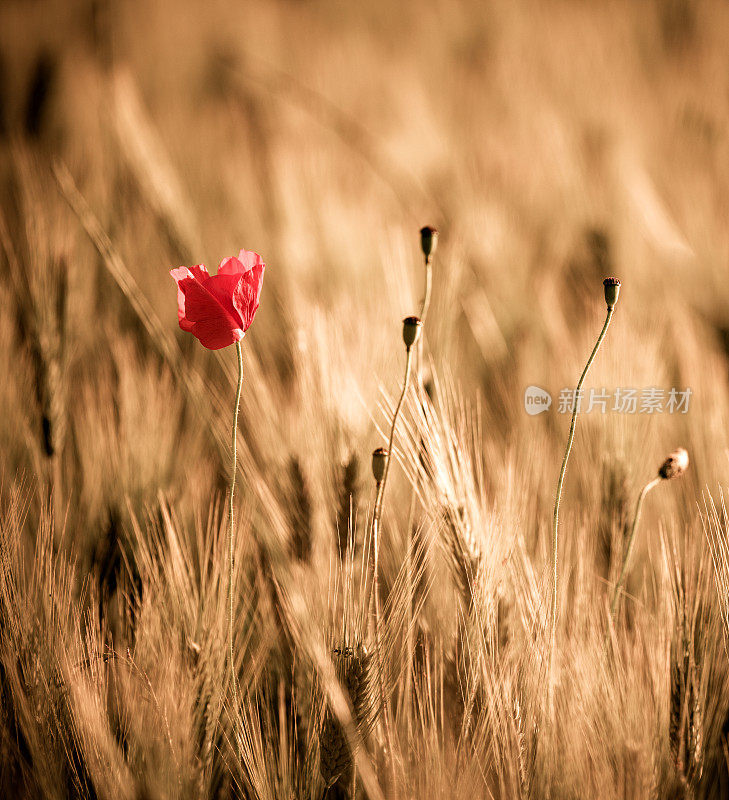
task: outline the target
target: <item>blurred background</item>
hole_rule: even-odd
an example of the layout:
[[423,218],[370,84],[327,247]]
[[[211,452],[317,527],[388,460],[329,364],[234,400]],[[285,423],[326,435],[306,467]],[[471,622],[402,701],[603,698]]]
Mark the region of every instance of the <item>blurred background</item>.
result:
[[[399,377],[399,319],[418,309],[424,286],[417,230],[428,223],[442,231],[427,338],[433,360],[470,393],[477,388],[495,442],[548,440],[565,421],[555,414],[559,389],[574,385],[602,319],[601,279],[614,273],[624,281],[618,320],[588,386],[693,388],[689,415],[590,417],[586,425],[632,460],[647,447],[654,461],[677,442],[695,443],[697,487],[726,475],[726,344],[729,338],[727,194],[729,78],[725,45],[729,11],[720,1],[443,3],[353,6],[320,2],[7,2],[0,9],[0,126],[4,189],[18,220],[25,212],[45,235],[46,257],[66,264],[69,310],[65,324],[74,337],[63,373],[92,368],[101,340],[115,340],[139,325],[57,184],[59,168],[77,190],[164,327],[176,326],[170,266],[206,262],[210,268],[242,246],[262,253],[269,266],[261,311],[246,341],[264,369],[279,411],[275,435],[295,437],[292,373],[298,368],[325,395],[339,426],[370,451],[373,408]],[[545,387],[556,400],[550,412],[532,419],[523,413],[523,391],[529,383]],[[25,247],[41,256],[25,223],[6,218],[11,237],[24,230]],[[248,416],[266,402],[254,383],[243,393]],[[210,356],[178,334],[188,357],[209,366]],[[34,410],[21,403],[21,427],[38,428]],[[5,453],[16,450],[18,428],[12,427]],[[18,453],[5,474],[28,458]]]
[[[557,412],[559,391],[575,385],[605,316],[602,279],[617,274],[623,284],[615,318],[585,388],[692,389],[688,414],[586,414],[581,418],[564,498],[565,552],[603,551],[587,568],[597,616],[637,492],[676,445],[690,450],[691,470],[646,506],[632,593],[645,592],[646,631],[666,621],[659,590],[669,582],[664,532],[702,544],[697,505],[729,479],[729,272],[729,5],[719,0],[554,0],[337,3],[324,0],[223,1],[153,0],[3,0],[0,13],[0,494],[7,505],[20,483],[29,493],[20,521],[31,533],[49,512],[57,546],[71,545],[102,598],[114,595],[131,529],[169,504],[190,530],[219,514],[227,483],[229,422],[234,394],[235,358],[227,349],[215,356],[178,329],[171,267],[204,263],[211,269],[242,247],[260,253],[268,264],[260,310],[244,341],[241,501],[244,521],[271,552],[303,554],[321,569],[308,590],[326,595],[326,559],[372,507],[369,453],[382,442],[403,372],[401,319],[418,311],[425,285],[418,229],[433,224],[440,232],[425,339],[424,383],[430,381],[447,441],[466,458],[442,469],[452,487],[420,502],[416,523],[437,526],[443,502],[458,503],[470,492],[483,552],[508,560],[511,533],[528,550],[537,595],[548,587],[549,522],[569,418]],[[390,492],[392,537],[383,544],[385,583],[391,586],[407,545],[412,492],[399,469]],[[441,433],[419,419],[413,402],[403,421],[401,463],[415,463],[419,441]],[[624,762],[630,775],[653,745],[643,719],[623,715],[614,728],[642,743]],[[426,605],[424,630],[454,633],[455,606]],[[531,384],[551,392],[553,408],[535,417],[524,413],[524,390]],[[625,673],[624,708],[639,708],[648,694],[631,695],[633,678]],[[574,786],[584,787],[585,756],[575,739]],[[593,733],[607,703],[601,696],[584,728]],[[290,516],[293,496],[307,519]]]

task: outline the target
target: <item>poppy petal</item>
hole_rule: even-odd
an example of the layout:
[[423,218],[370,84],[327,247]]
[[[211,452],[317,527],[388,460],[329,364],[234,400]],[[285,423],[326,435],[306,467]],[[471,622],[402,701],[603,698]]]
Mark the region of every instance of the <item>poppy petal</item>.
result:
[[252,251],[248,251],[244,249],[241,249],[238,255],[238,259],[244,266],[247,271],[257,266],[265,266],[264,262],[260,255]]
[[218,274],[207,279],[203,285],[205,288],[233,318],[244,331],[246,327],[244,324],[245,318],[238,303],[236,301],[237,288],[240,282],[244,280],[244,276],[237,274]]
[[194,324],[191,331],[206,349],[216,350],[226,347],[243,338],[244,333],[226,314],[225,318],[219,318],[200,320]]
[[[244,332],[237,314],[233,313],[214,296],[206,286],[193,278],[180,280],[179,286],[184,295],[185,307],[185,323],[189,326],[189,330],[209,349],[219,349],[241,339]],[[228,304],[232,310],[232,301],[228,298]],[[212,279],[208,278],[206,284]]]
[[177,283],[178,291],[178,319],[181,329],[191,333],[192,327],[192,323],[186,319],[185,310],[185,296],[180,287],[180,281],[187,279],[192,279],[200,281],[210,276],[205,266],[201,264],[191,267],[180,267],[176,269],[170,270],[170,274]]
[[241,262],[234,256],[232,257],[228,257],[222,260],[218,269],[217,275],[238,275],[244,272],[245,268],[242,262]]
[[237,309],[243,323],[243,329],[247,330],[251,323],[259,305],[265,265],[261,263],[242,275],[233,295],[233,304]]
[[225,258],[221,263],[218,274],[210,276],[204,265],[174,269],[169,272],[178,285],[178,318],[181,329],[194,334],[207,349],[219,349],[241,340],[252,321],[259,304],[265,264],[259,255],[251,251],[241,250],[238,257]]
[[239,252],[238,257],[230,257],[223,259],[218,270],[218,274],[241,274],[247,272],[257,265],[263,265],[264,263],[260,255],[252,251],[247,251],[243,249]]

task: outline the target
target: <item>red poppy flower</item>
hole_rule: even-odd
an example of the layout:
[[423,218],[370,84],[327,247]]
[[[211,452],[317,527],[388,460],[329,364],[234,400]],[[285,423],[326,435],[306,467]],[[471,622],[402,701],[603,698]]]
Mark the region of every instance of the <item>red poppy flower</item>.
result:
[[217,350],[241,340],[252,321],[259,304],[265,266],[260,255],[242,249],[237,257],[223,259],[216,275],[210,276],[205,266],[182,267],[169,271],[178,286],[178,316],[181,329],[191,333],[208,349]]

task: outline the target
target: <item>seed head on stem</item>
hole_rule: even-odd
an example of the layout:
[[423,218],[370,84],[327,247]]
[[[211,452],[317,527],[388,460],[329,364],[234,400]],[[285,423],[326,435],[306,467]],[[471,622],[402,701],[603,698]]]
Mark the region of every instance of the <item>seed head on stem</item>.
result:
[[614,277],[608,277],[603,282],[606,303],[609,309],[616,305],[618,299],[621,283],[619,279]]
[[430,260],[430,259],[437,249],[438,237],[438,232],[433,226],[425,226],[420,230],[421,242],[421,248],[426,260]]
[[658,469],[657,476],[647,483],[642,489],[637,502],[633,521],[620,573],[613,595],[610,612],[614,617],[622,585],[626,574],[645,497],[653,488],[663,481],[671,480],[682,476],[689,467],[689,454],[684,448],[679,448],[670,453]]
[[403,321],[403,340],[405,345],[408,350],[417,343],[421,333],[422,327],[422,322],[417,316],[408,316]]
[[382,446],[373,451],[372,456],[372,470],[374,479],[378,485],[382,482],[385,470],[385,466],[388,458],[388,450]]
[[396,424],[409,387],[411,372],[413,347],[417,341],[422,327],[422,322],[418,317],[412,316],[403,320],[403,339],[406,350],[405,374],[401,394],[393,415],[387,449],[379,448],[373,452],[372,465],[373,473],[377,486],[377,491],[372,522],[372,551],[373,555],[372,566],[372,587],[374,599],[374,616],[376,649],[382,710],[382,718],[390,760],[393,783],[395,778],[395,760],[392,734],[390,728],[388,703],[384,680],[384,667],[382,655],[382,642],[381,637],[379,583],[379,557],[380,525],[385,493],[393,449]]
[[668,455],[658,471],[659,477],[664,480],[670,480],[679,477],[685,473],[689,465],[689,455],[685,448],[679,448]]
[[552,662],[556,639],[558,572],[558,546],[559,512],[561,496],[568,462],[574,438],[582,386],[608,329],[618,297],[620,282],[617,278],[609,278],[604,281],[605,298],[607,306],[607,315],[601,331],[580,377],[575,391],[570,428],[557,486],[553,517],[552,536],[552,597],[550,623],[550,638],[548,654],[547,696],[548,704],[551,710],[552,686]]
[[[420,310],[420,318],[423,324],[425,324],[429,309],[432,290],[432,266],[433,256],[436,250],[438,239],[438,233],[436,229],[430,226],[425,226],[420,230],[421,242],[421,248],[424,255],[425,267],[425,287],[424,294]],[[418,371],[419,378],[422,367],[422,345],[421,345],[418,352],[419,358]]]

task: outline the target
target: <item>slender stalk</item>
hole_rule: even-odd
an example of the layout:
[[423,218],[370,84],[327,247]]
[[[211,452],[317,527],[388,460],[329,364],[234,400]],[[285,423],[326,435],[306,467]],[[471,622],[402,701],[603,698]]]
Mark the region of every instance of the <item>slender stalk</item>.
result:
[[[406,658],[407,668],[405,674],[405,686],[401,698],[401,702],[406,721],[407,739],[409,744],[412,740],[412,722],[411,715],[413,676],[414,637],[414,611],[413,607],[414,599],[413,564],[412,554],[413,546],[413,529],[416,506],[416,490],[414,485],[411,491],[411,498],[407,524],[407,547],[406,564],[407,586],[407,617],[406,640]],[[419,473],[416,473],[416,485],[419,484]]]
[[[383,723],[387,748],[389,752],[391,768],[391,776],[394,784],[395,772],[392,734],[390,729],[387,696],[384,679],[384,665],[382,651],[380,599],[379,594],[379,538],[380,521],[377,509],[383,494],[384,480],[377,483],[377,491],[372,531],[373,549],[373,590],[375,633],[375,642],[378,670],[378,680]],[[389,462],[389,454],[386,462]]]
[[404,383],[400,397],[393,416],[388,444],[383,478],[380,485],[375,507],[373,521],[373,529],[375,523],[379,524],[384,500],[384,494],[386,487],[392,455],[392,451],[395,432],[397,422],[407,391],[409,387],[412,361],[412,347],[406,347],[406,359]]
[[432,288],[432,255],[425,256],[425,292],[419,316],[422,323],[425,324],[430,303]]
[[611,617],[614,617],[620,592],[621,587],[626,574],[642,509],[643,502],[648,492],[661,482],[661,477],[656,477],[645,485],[642,490],[637,501],[635,513],[619,577],[615,587],[610,609]]
[[[412,684],[413,680],[412,669],[414,648],[413,631],[413,600],[414,592],[412,576],[412,562],[413,528],[417,498],[417,490],[420,480],[420,473],[416,471],[415,484],[411,490],[411,498],[407,526],[407,566],[406,570],[408,589],[407,627],[406,634],[406,650],[407,668],[405,676],[405,685],[402,697],[406,719],[406,725],[409,743],[412,734],[411,713]],[[424,255],[425,281],[425,289],[419,316],[424,330],[431,299],[432,287],[432,269],[433,253]],[[419,388],[423,390],[423,367],[424,333],[418,338],[417,347],[416,375]]]
[[[424,257],[425,275],[425,290],[421,305],[419,317],[424,331],[424,327],[430,305],[432,289],[432,254]],[[416,362],[416,374],[418,383],[422,389],[423,385],[424,335],[421,335],[417,343]]]
[[379,586],[379,537],[382,509],[392,455],[394,438],[397,421],[409,387],[412,361],[412,346],[407,346],[406,351],[406,360],[404,381],[402,391],[394,413],[390,432],[383,476],[381,481],[377,483],[377,490],[372,527],[373,553],[373,586],[375,621],[375,637],[378,665],[380,696],[387,747],[390,753],[393,781],[395,777],[393,742],[389,722],[388,706],[384,682],[381,640],[381,630]]
[[236,342],[236,348],[238,364],[238,381],[232,431],[232,466],[229,496],[229,565],[228,599],[229,603],[229,628],[228,632],[229,644],[229,660],[235,707],[234,712],[237,716],[239,707],[238,700],[236,671],[234,657],[234,642],[233,629],[234,607],[233,595],[234,573],[234,494],[237,470],[237,435],[239,407],[242,389],[243,375],[242,349],[240,342]]
[[548,659],[548,701],[551,708],[552,676],[552,661],[556,638],[557,604],[558,574],[558,532],[560,500],[569,457],[574,439],[581,390],[585,379],[608,329],[614,310],[614,306],[608,305],[606,318],[604,324],[579,380],[575,391],[571,421],[567,444],[561,467],[557,488],[553,518],[552,539],[552,562],[553,572],[549,654]]

